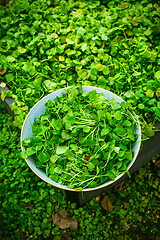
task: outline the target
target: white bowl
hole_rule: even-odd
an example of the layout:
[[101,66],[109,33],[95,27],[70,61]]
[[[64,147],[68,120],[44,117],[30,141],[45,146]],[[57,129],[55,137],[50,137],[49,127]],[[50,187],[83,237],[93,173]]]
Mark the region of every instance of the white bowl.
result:
[[[35,117],[38,118],[43,114],[45,113],[45,103],[49,100],[54,100],[56,96],[60,97],[65,91],[68,87],[56,91],[46,96],[36,103],[27,115],[23,124],[21,132],[21,142],[26,138],[29,138],[33,136],[31,124],[33,124]],[[25,159],[28,165],[35,174],[43,180],[48,183],[56,187],[60,188],[64,190],[75,191],[79,192],[81,190],[76,190],[68,188],[66,185],[63,185],[59,184],[48,177],[46,176],[45,172],[41,169],[37,168],[33,157],[31,156],[30,156],[26,159]],[[106,98],[108,98],[108,100],[115,99],[115,102],[119,102],[120,103],[124,100],[115,94],[107,90],[101,88],[89,86],[83,86],[82,89],[83,92],[89,92],[95,89],[97,93],[103,93]],[[127,168],[128,171],[131,168],[137,157],[140,149],[141,141],[141,130],[140,125],[137,125],[134,133],[138,135],[138,137],[135,144],[134,145],[132,150],[133,150],[134,155],[130,163]],[[94,188],[88,188],[82,190],[84,191],[88,191],[97,190],[107,186],[113,183],[122,177],[125,173],[125,170],[124,173],[122,173],[116,177],[114,181],[109,181]],[[21,146],[22,151],[26,151],[24,147],[21,143]]]

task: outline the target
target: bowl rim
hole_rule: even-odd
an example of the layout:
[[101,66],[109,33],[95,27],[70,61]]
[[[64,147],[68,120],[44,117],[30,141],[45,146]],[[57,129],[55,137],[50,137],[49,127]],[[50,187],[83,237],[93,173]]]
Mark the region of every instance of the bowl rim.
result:
[[[81,190],[73,189],[69,188],[65,185],[62,185],[55,182],[46,175],[46,176],[48,179],[49,180],[44,179],[30,164],[27,158],[25,160],[28,165],[33,172],[41,179],[47,183],[60,189],[65,190],[76,192],[81,192],[81,191],[85,192],[97,190],[108,186],[120,179],[120,178],[126,174],[126,171],[130,169],[134,163],[139,153],[141,144],[141,128],[139,124],[136,126],[139,133],[138,137],[139,139],[138,141],[136,140],[135,144],[138,144],[138,148],[135,155],[134,156],[129,164],[129,165],[125,171],[118,175],[115,179],[102,184],[94,188],[85,188]],[[52,95],[56,95],[56,93],[65,91],[66,90],[69,88],[71,88],[71,86],[63,88],[62,88],[51,93],[45,96],[41,99],[31,108],[24,121],[22,126],[20,139],[21,149],[22,151],[26,151],[25,150],[22,144],[23,139],[23,135],[25,127],[25,125],[31,113],[40,102],[44,101],[44,100]],[[101,90],[103,94],[104,90],[106,93],[110,93],[117,98],[117,96],[120,100],[125,102],[123,99],[114,93],[108,90],[102,88],[91,86],[81,86],[83,91],[83,88],[90,88],[92,92],[92,90]],[[135,114],[134,111],[133,113]],[[36,168],[38,169],[37,166]],[[57,185],[58,184],[58,187]]]

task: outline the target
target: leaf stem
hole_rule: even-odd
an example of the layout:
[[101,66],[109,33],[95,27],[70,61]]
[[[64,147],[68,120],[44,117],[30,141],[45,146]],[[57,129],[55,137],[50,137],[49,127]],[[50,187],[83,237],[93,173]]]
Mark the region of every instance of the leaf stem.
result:
[[85,139],[81,142],[83,143],[92,133],[96,130],[97,126],[84,138]]

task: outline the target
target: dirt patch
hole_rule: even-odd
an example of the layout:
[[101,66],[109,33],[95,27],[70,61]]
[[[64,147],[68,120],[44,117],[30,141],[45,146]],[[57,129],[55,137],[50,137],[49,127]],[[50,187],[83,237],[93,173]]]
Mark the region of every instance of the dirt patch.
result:
[[4,6],[9,3],[9,0],[0,0],[0,5]]

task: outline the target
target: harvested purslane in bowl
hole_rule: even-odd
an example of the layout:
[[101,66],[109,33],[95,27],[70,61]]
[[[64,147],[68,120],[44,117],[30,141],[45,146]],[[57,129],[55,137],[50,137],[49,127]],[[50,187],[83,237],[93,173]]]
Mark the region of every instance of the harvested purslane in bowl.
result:
[[67,185],[67,187],[76,189],[81,188],[94,188],[106,182],[113,180],[119,175],[126,170],[133,157],[133,153],[132,149],[138,136],[135,133],[135,128],[137,124],[137,117],[128,110],[128,104],[123,101],[120,104],[113,99],[110,101],[105,97],[103,93],[98,93],[94,90],[87,92],[83,92],[81,88],[69,88],[63,93],[61,97],[57,97],[53,100],[49,100],[45,105],[47,110],[39,118],[35,118],[32,127],[33,136],[30,138],[26,138],[22,141],[22,145],[25,146],[27,156],[33,155],[37,167],[45,170],[47,176],[56,182],[63,185]]

